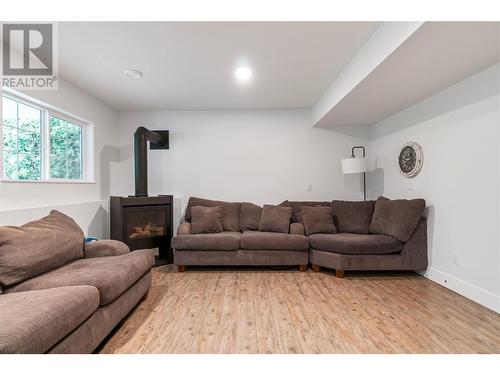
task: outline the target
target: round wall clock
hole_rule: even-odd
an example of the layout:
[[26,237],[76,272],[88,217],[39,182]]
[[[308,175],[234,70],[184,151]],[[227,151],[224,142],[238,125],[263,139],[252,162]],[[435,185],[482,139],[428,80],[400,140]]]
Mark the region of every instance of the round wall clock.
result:
[[415,176],[419,173],[422,168],[423,162],[423,152],[421,147],[418,143],[412,142],[408,142],[402,146],[399,155],[399,167],[400,171],[404,176],[409,178]]

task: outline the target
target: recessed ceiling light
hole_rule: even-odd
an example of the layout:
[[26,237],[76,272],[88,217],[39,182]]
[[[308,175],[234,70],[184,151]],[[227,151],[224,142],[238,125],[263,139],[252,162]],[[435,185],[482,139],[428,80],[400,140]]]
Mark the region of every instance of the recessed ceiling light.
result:
[[138,79],[143,77],[143,73],[137,70],[129,69],[128,69],[124,71],[124,73],[127,77],[131,78]]
[[235,77],[238,82],[244,83],[248,82],[252,79],[253,75],[253,73],[251,69],[247,67],[240,67],[235,70]]

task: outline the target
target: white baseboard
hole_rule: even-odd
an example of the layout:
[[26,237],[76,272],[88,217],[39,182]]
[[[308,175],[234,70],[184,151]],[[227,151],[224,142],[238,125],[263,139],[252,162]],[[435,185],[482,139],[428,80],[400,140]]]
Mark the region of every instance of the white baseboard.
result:
[[425,272],[421,273],[423,276],[474,301],[500,314],[500,296],[494,294],[476,286],[431,267],[429,267]]

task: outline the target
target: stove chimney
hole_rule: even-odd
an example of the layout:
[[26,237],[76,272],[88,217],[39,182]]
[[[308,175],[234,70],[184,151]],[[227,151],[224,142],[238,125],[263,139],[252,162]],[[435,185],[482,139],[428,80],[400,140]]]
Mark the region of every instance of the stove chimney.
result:
[[137,128],[134,134],[134,153],[135,175],[135,197],[148,197],[148,163],[147,142],[150,141],[150,149],[169,149],[169,130],[158,130],[152,131],[142,126]]

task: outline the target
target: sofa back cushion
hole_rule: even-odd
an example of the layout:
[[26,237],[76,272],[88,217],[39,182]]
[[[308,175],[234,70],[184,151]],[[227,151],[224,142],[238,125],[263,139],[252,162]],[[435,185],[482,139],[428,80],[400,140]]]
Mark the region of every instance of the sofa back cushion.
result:
[[287,200],[286,200],[282,202],[277,206],[284,207],[291,207],[291,205],[289,201]]
[[370,226],[375,206],[375,201],[344,201],[334,200],[332,203],[332,214],[335,225],[339,233],[368,234],[370,233]]
[[23,225],[19,227],[12,226],[0,227],[0,287],[6,288],[25,280],[60,267],[69,262],[83,258],[84,234],[74,220],[60,212],[53,210],[49,215],[43,218]]
[[223,212],[222,207],[207,207],[195,206],[191,208],[192,217],[191,220],[191,234],[210,233],[218,233],[223,231]]
[[285,233],[289,233],[290,223],[291,218],[292,214],[292,207],[285,207],[268,205],[264,205],[261,218],[259,225],[259,231]]
[[211,200],[194,197],[191,197],[188,202],[185,217],[186,221],[191,222],[192,213],[191,208],[195,206],[210,207],[222,207],[223,213],[223,225],[224,231],[234,231],[236,232],[240,230],[240,211],[241,203],[237,202],[228,202]]
[[426,204],[424,199],[417,199],[409,200],[403,199],[393,200],[383,197],[379,197],[376,202],[375,208],[370,227],[370,233],[389,235],[396,238],[402,242],[407,242],[410,238],[424,212]]
[[337,233],[337,230],[334,224],[330,207],[314,206],[316,207],[303,206],[302,210],[303,222],[305,230],[305,235],[310,235],[316,233],[326,233],[328,234]]
[[252,230],[258,230],[260,222],[263,208],[259,206],[248,202],[244,202],[241,204],[240,215],[240,231],[242,232]]
[[292,216],[291,221],[294,223],[303,223],[302,208],[303,206],[314,207],[320,206],[325,207],[331,207],[331,201],[288,201],[288,200],[281,203],[280,206],[291,207],[292,209]]

